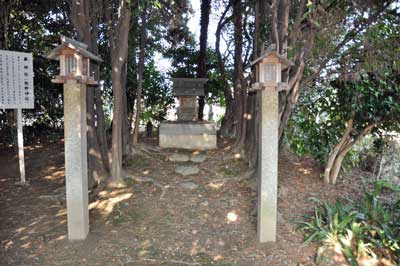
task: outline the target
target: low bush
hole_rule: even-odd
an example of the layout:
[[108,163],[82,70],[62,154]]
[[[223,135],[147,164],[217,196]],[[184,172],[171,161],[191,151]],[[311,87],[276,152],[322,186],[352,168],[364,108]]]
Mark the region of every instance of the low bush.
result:
[[[373,183],[372,189],[367,189],[368,185],[364,185],[363,193],[361,197],[354,201],[348,200],[337,200],[334,204],[313,199],[317,203],[314,214],[301,223],[301,228],[305,234],[305,242],[318,241],[323,244],[339,249],[341,253],[345,256],[350,265],[355,266],[359,265],[358,261],[362,258],[368,257],[373,258],[384,258],[400,266],[400,201],[398,194],[400,187],[394,185],[384,181],[377,181]],[[383,190],[388,190],[393,192],[394,197],[383,200],[381,196]]]

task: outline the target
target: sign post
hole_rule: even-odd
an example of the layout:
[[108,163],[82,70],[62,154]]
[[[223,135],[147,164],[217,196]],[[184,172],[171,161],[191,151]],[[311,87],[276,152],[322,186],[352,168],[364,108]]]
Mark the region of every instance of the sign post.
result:
[[20,181],[23,185],[26,183],[24,158],[23,135],[22,109],[34,109],[33,74],[33,61],[31,53],[26,53],[2,50],[0,50],[0,109],[17,109],[17,130],[18,150],[20,177]]
[[22,113],[22,109],[18,108],[17,111],[17,129],[18,149],[19,162],[20,176],[20,180],[22,184],[26,184],[25,171],[24,150],[23,137],[23,132]]

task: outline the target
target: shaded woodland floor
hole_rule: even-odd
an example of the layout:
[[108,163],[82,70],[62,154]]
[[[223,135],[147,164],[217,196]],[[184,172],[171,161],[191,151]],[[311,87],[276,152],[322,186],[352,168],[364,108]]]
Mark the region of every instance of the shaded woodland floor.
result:
[[[165,158],[176,150],[161,151],[150,158],[139,157],[127,162],[126,169],[127,175],[138,177],[149,177],[161,184],[170,187],[160,200],[161,190],[149,182],[136,182],[127,178],[127,188],[103,190],[97,198],[91,200],[90,223],[90,233],[86,241],[72,243],[66,239],[67,228],[64,183],[64,162],[63,145],[59,143],[46,145],[26,147],[26,167],[29,186],[19,186],[15,184],[18,179],[17,160],[11,151],[0,151],[0,265],[40,265],[45,266],[78,265],[143,266],[168,265],[256,265],[314,265],[316,245],[302,245],[303,236],[294,223],[304,215],[313,211],[313,204],[308,198],[333,199],[337,196],[352,198],[357,195],[361,185],[361,176],[356,175],[339,181],[336,187],[325,187],[320,177],[320,170],[312,160],[299,158],[287,152],[281,154],[279,169],[279,190],[278,241],[274,244],[258,245],[256,239],[256,195],[253,182],[246,181],[236,182],[245,172],[245,162],[231,153],[228,144],[221,144],[219,150],[201,153],[208,155],[206,161],[195,164],[201,169],[198,175],[182,176],[174,172],[175,166],[195,163],[171,163]],[[199,186],[192,190],[182,186],[187,181]]]

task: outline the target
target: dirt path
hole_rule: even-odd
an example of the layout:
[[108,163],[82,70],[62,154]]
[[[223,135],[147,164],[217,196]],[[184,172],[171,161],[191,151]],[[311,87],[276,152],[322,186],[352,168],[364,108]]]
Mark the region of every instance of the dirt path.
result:
[[[88,239],[81,242],[71,242],[66,239],[66,224],[64,188],[63,155],[61,144],[53,144],[43,147],[33,147],[27,150],[27,177],[31,184],[27,187],[16,186],[16,159],[9,156],[9,152],[0,152],[0,265],[39,265],[43,266],[80,265],[112,265],[133,266],[168,265],[256,265],[313,265],[316,246],[302,246],[302,234],[296,230],[295,220],[313,209],[309,197],[332,199],[336,196],[354,197],[361,181],[341,182],[334,188],[325,189],[319,176],[319,171],[310,159],[302,160],[288,153],[282,154],[280,161],[278,240],[276,244],[258,245],[256,241],[256,215],[255,211],[256,195],[247,181],[237,183],[234,178],[244,175],[244,162],[229,152],[229,147],[204,153],[207,157],[203,163],[171,163],[165,157],[176,151],[165,151],[148,158],[136,158],[125,165],[127,175],[137,178],[148,177],[169,188],[161,200],[161,189],[151,183],[128,180],[126,188],[102,191],[97,199],[92,201],[90,216],[91,227]],[[199,174],[183,176],[174,172],[178,165],[196,165],[200,170]]]

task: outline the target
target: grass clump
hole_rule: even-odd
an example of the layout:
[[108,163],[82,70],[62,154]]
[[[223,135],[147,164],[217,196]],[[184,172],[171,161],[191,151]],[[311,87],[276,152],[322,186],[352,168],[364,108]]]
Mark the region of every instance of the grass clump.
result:
[[[400,201],[398,194],[400,187],[394,185],[383,181],[377,181],[373,183],[373,190],[369,189],[364,185],[362,197],[354,201],[347,200],[346,202],[338,200],[335,203],[323,202],[317,199],[313,198],[317,205],[314,214],[301,223],[301,228],[305,235],[305,244],[314,241],[318,241],[323,244],[333,247],[344,255],[349,264],[353,266],[358,266],[361,259],[366,257],[374,259],[385,258],[383,259],[391,261],[396,265],[400,265],[399,257],[400,255]],[[390,190],[396,194],[395,201],[384,201],[380,196],[383,189]]]

